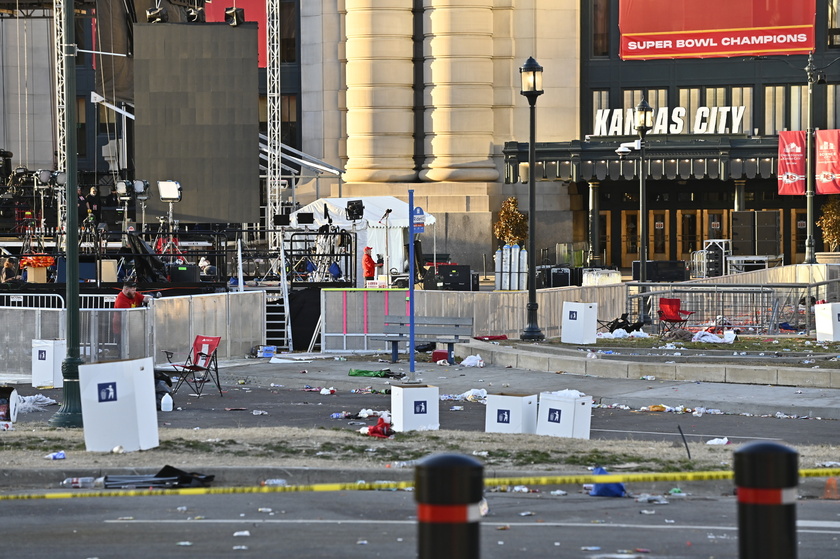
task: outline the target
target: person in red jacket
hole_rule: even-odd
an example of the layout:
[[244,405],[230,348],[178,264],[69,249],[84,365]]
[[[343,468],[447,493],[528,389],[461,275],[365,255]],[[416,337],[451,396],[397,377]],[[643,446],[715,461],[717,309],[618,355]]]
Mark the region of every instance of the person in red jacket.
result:
[[[137,284],[133,281],[126,281],[116,299],[114,305],[114,309],[127,309],[139,307],[145,303],[147,298],[141,293],[137,293]],[[112,329],[117,347],[121,346],[121,318],[122,312],[112,312]]]
[[137,293],[137,284],[133,280],[124,282],[122,290],[118,295],[114,304],[114,308],[134,308],[140,306],[144,303],[145,297],[142,293]]
[[376,271],[377,268],[382,266],[382,264],[375,261],[372,257],[372,247],[364,247],[364,254],[362,262],[363,274],[366,281],[375,279]]

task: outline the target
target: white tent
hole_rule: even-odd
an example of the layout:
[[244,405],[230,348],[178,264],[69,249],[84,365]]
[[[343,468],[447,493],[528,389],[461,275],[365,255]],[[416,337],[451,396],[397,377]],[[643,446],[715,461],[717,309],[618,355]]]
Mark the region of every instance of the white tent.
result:
[[[290,217],[290,227],[294,229],[309,229],[316,230],[325,225],[329,225],[356,234],[357,244],[357,266],[358,274],[357,285],[362,286],[364,281],[361,272],[361,260],[364,247],[371,246],[375,260],[377,254],[382,256],[385,261],[381,274],[386,274],[386,269],[396,270],[399,275],[407,269],[407,255],[404,248],[408,241],[408,228],[411,221],[408,203],[391,196],[357,198],[321,198],[292,213]],[[362,219],[348,220],[346,210],[348,202],[361,200],[364,208]],[[313,224],[299,223],[300,214],[312,214]],[[425,213],[425,226],[433,226],[436,221],[433,215]]]

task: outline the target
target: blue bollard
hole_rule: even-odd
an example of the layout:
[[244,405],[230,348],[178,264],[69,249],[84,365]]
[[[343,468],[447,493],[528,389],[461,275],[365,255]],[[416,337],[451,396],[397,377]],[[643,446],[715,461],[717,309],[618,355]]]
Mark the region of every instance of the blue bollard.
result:
[[737,490],[739,537],[739,559],[797,559],[796,519],[796,504],[798,480],[798,452],[788,447],[774,442],[754,442],[746,445],[734,453],[734,479]]
[[472,457],[456,454],[437,454],[424,459],[415,467],[415,498],[418,504],[418,559],[478,559],[480,555],[479,539],[480,517],[479,505],[483,496],[483,465]]

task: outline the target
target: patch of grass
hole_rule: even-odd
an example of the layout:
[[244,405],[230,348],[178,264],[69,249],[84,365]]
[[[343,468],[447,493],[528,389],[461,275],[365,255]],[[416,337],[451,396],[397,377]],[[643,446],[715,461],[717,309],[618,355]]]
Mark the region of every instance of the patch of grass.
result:
[[69,441],[65,439],[53,438],[37,438],[33,439],[26,439],[10,441],[3,440],[0,444],[0,452],[5,451],[42,451],[53,447],[65,450],[85,450],[85,445],[84,441]]
[[518,451],[513,455],[512,460],[515,465],[525,465],[551,463],[556,463],[557,459],[553,458],[550,452],[539,450],[526,450],[522,451]]
[[240,445],[236,440],[202,441],[180,439],[176,439],[160,441],[158,449],[162,450],[200,452],[204,452],[209,453],[223,451],[230,447]]
[[581,466],[595,466],[593,465],[605,466],[633,462],[648,462],[648,459],[635,455],[615,453],[606,453],[596,449],[568,456],[562,459],[565,464]]

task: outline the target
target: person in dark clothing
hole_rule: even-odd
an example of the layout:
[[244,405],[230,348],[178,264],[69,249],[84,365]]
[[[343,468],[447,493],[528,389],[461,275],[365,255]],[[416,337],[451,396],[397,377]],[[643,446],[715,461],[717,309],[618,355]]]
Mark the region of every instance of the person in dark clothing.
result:
[[86,202],[87,212],[93,215],[94,218],[97,224],[101,221],[101,201],[96,188],[91,186],[88,196],[85,197]]

